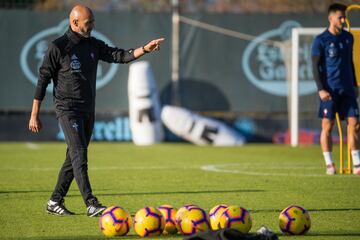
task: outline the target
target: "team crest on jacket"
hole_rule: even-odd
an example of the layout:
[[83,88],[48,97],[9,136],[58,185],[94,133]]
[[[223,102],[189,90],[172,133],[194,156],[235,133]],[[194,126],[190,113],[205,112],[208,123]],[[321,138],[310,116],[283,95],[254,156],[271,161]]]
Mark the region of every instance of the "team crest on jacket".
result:
[[71,57],[71,61],[70,66],[72,70],[72,72],[81,72],[81,65],[80,61],[79,61],[77,56],[74,53]]

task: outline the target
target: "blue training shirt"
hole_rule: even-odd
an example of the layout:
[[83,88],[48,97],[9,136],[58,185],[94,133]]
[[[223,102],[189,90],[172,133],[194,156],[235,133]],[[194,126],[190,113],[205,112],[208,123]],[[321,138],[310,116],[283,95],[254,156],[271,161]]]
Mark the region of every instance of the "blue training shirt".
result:
[[340,34],[336,36],[332,34],[327,29],[315,38],[312,47],[312,56],[320,56],[320,64],[319,69],[320,77],[324,85],[325,89],[332,93],[340,93],[344,91],[348,94],[354,95],[355,80],[352,65],[353,38],[352,34],[344,30]]

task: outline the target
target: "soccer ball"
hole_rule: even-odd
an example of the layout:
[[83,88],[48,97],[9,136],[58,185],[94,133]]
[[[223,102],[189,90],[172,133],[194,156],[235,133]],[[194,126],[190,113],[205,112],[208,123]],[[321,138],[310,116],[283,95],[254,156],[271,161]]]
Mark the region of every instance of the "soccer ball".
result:
[[248,233],[250,230],[252,226],[252,219],[249,212],[244,208],[238,206],[232,205],[234,206],[230,206],[224,210],[219,219],[219,225],[221,229],[226,228],[232,228],[237,230],[243,233]]
[[228,206],[224,204],[220,204],[215,206],[209,211],[209,216],[211,227],[214,230],[218,230],[219,228],[219,218],[221,215],[225,210]]
[[142,237],[155,236],[159,235],[163,232],[165,224],[165,222],[164,218],[159,210],[153,207],[146,207],[141,209],[135,214],[134,221],[134,229],[137,234]]
[[210,229],[210,225],[208,216],[206,212],[202,209],[198,207],[192,207],[192,208],[184,212],[181,217],[178,223],[179,228],[180,232],[184,235],[191,235],[199,232],[206,231]]
[[281,212],[279,218],[279,226],[282,232],[285,233],[293,235],[301,235],[307,233],[311,226],[311,221],[310,216],[307,210],[300,206],[292,205],[290,205]]
[[181,219],[182,215],[189,210],[193,208],[199,208],[199,206],[192,204],[189,204],[185,205],[183,207],[179,208],[175,216],[176,223],[178,224]]
[[130,214],[125,210],[121,207],[117,206],[112,206],[104,210],[99,220],[100,228],[102,232],[104,235],[109,237],[116,236],[122,236],[126,235],[129,231],[132,224],[132,220]]
[[176,234],[178,230],[177,229],[176,221],[175,218],[177,211],[177,209],[170,205],[162,205],[158,207],[158,209],[161,213],[163,216],[165,220],[165,225],[164,229],[163,234],[167,235],[168,234]]

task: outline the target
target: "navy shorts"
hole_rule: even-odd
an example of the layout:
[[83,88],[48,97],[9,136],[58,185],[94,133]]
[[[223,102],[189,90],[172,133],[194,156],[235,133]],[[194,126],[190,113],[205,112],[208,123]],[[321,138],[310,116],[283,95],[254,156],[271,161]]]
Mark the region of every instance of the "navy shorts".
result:
[[320,100],[320,106],[318,115],[320,119],[321,118],[335,119],[335,115],[337,111],[338,113],[340,118],[343,119],[350,117],[354,117],[358,118],[359,116],[359,112],[358,105],[356,99],[356,97],[347,95],[334,95],[336,96],[332,96],[332,100],[326,101],[324,101]]

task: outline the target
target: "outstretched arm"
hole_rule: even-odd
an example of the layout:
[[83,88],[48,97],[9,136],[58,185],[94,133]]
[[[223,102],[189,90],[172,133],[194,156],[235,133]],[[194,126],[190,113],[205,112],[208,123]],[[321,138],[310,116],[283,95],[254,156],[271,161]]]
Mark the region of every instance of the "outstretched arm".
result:
[[160,38],[151,41],[142,47],[140,47],[134,50],[134,56],[136,59],[142,56],[147,53],[149,53],[160,50],[160,44],[166,39],[164,38]]
[[151,41],[145,45],[141,47],[135,49],[131,49],[125,50],[120,48],[114,47],[110,47],[100,40],[98,40],[98,42],[100,46],[100,54],[99,59],[100,59],[106,62],[113,63],[128,63],[133,61],[139,58],[145,54],[150,53],[154,51],[158,51],[160,48],[160,44],[166,39],[162,38],[160,38]]

